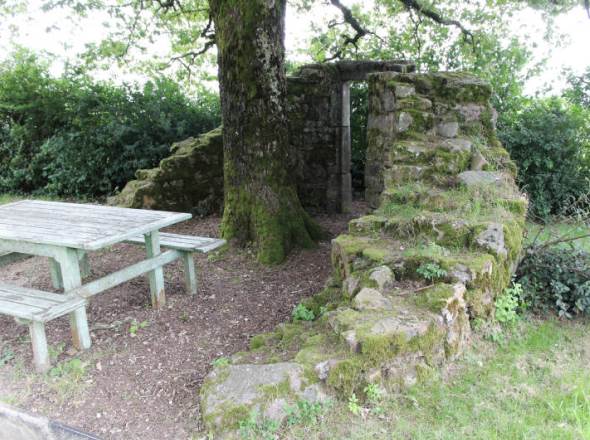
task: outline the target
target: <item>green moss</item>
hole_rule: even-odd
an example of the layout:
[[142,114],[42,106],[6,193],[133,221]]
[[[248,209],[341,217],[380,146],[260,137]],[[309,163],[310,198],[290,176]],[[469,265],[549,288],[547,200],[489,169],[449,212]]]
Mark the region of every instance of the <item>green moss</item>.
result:
[[265,346],[272,341],[277,339],[277,334],[273,332],[271,333],[265,333],[253,336],[250,341],[249,346],[251,350],[255,350]]
[[386,262],[388,257],[391,253],[385,248],[373,247],[369,247],[364,249],[362,253],[364,257],[368,258],[374,262],[380,264]]
[[354,392],[361,392],[364,388],[366,384],[365,378],[366,366],[366,362],[359,356],[354,355],[341,361],[331,368],[327,380],[327,384],[335,390],[342,396],[349,396]]
[[452,284],[438,283],[432,287],[421,292],[414,297],[415,304],[419,307],[423,308],[436,313],[440,313],[442,309],[446,307],[450,299],[454,296],[455,290]]
[[324,307],[328,311],[335,309],[343,300],[342,295],[342,291],[340,287],[328,287],[311,297],[302,300],[302,304],[307,308],[313,312],[315,316],[320,316]]

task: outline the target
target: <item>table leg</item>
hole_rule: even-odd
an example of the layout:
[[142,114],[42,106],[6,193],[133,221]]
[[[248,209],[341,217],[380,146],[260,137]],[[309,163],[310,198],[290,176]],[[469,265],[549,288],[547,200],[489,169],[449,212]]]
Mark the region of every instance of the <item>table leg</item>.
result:
[[58,262],[53,258],[49,258],[51,279],[53,287],[58,290],[63,288],[63,280],[60,266]]
[[[64,289],[65,293],[81,285],[81,279],[78,252],[74,249],[65,248],[59,260],[63,281]],[[72,338],[74,346],[79,350],[88,349],[91,345],[91,341],[86,316],[85,308],[82,307],[70,313],[70,322]]]
[[77,250],[79,262],[81,277],[82,279],[86,278],[91,275],[91,271],[90,264],[88,259],[88,255],[85,251]]
[[[158,309],[162,308],[166,302],[164,287],[164,283],[163,268],[160,266],[148,273],[150,288],[151,300],[153,308]],[[160,247],[160,239],[158,230],[144,235],[147,254],[150,258],[158,256],[161,252]]]

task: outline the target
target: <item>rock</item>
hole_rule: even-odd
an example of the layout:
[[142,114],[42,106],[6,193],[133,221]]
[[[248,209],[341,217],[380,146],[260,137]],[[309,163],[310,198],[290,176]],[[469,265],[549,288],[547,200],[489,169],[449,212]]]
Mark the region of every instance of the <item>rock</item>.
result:
[[402,132],[406,131],[411,126],[413,122],[413,118],[412,117],[409,113],[405,112],[401,112],[399,115],[397,127],[397,131],[401,133]]
[[415,90],[414,86],[407,84],[400,83],[395,85],[395,94],[397,98],[405,98],[411,96],[415,94]]
[[357,292],[359,288],[360,282],[359,278],[356,277],[351,275],[344,280],[343,285],[343,289],[345,294],[350,298],[352,298]]
[[316,383],[311,385],[304,389],[304,390],[300,395],[302,399],[308,402],[313,403],[322,403],[328,400],[329,396],[324,388],[321,384]]
[[482,154],[478,151],[477,151],[472,155],[470,169],[473,171],[479,171],[483,170],[484,167],[489,164],[488,162]]
[[459,126],[458,122],[442,122],[437,125],[437,134],[443,137],[449,138],[453,138],[457,136],[459,130]]
[[461,264],[457,264],[457,265],[453,267],[449,275],[452,279],[465,284],[470,283],[475,278],[473,273],[471,271],[467,266]]
[[505,246],[503,227],[500,223],[490,223],[485,230],[478,235],[476,239],[476,244],[484,249],[492,252],[496,255],[505,257],[507,253]]
[[252,364],[231,365],[216,368],[208,375],[202,388],[201,403],[201,410],[207,429],[217,432],[236,428],[240,420],[235,420],[237,416],[247,416],[251,410],[255,410],[280,423],[285,415],[283,408],[286,404],[294,402],[301,396],[304,380],[303,366],[295,363],[286,362],[281,363],[256,365]]
[[370,288],[363,288],[354,298],[352,302],[353,308],[360,311],[369,310],[391,310],[392,306],[391,301],[384,297],[378,290]]
[[409,314],[407,315],[403,315],[387,317],[378,321],[371,327],[370,332],[371,335],[385,336],[404,335],[407,340],[409,340],[415,337],[424,335],[427,332],[430,322],[422,316],[416,316]]
[[395,279],[393,272],[388,266],[379,266],[371,271],[369,279],[376,282],[379,290],[382,291],[391,288]]
[[462,138],[453,138],[451,139],[447,139],[443,142],[442,147],[447,149],[453,152],[467,152],[471,151],[472,147],[472,143],[470,140]]
[[324,381],[328,378],[329,372],[338,362],[338,361],[334,359],[329,359],[331,360],[322,361],[315,365],[314,370],[320,380]]
[[357,337],[356,332],[353,330],[349,330],[344,332],[341,335],[349,347],[351,351],[352,352],[356,353],[360,351],[360,344]]
[[469,104],[464,104],[457,107],[457,109],[461,114],[466,122],[471,122],[480,120],[482,114],[485,110],[485,107],[482,105],[471,103],[467,103]]
[[458,175],[458,179],[464,184],[468,186],[485,185],[496,184],[500,184],[506,179],[506,175],[504,173],[493,171],[464,171]]

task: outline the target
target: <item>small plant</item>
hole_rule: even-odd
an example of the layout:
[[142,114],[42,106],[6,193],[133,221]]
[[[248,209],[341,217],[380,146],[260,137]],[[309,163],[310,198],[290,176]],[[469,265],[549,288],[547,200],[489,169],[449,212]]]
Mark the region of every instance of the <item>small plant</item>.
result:
[[359,403],[359,401],[355,393],[352,393],[348,400],[348,408],[351,413],[355,415],[359,415],[362,411],[362,407]]
[[225,357],[220,357],[212,361],[211,365],[215,367],[219,367],[228,366],[231,362],[231,360],[229,358]]
[[379,385],[374,383],[369,383],[364,389],[368,401],[373,404],[378,403],[383,398],[384,392],[384,391]]
[[317,424],[319,416],[320,416],[324,408],[321,403],[311,403],[304,400],[300,400],[293,406],[287,406],[285,410],[287,414],[287,424],[291,426],[297,424],[303,424],[307,426],[311,426]]
[[68,380],[72,382],[77,382],[82,379],[86,372],[87,363],[83,362],[77,358],[72,359],[61,363],[49,370],[49,376],[56,378],[62,378],[67,376]]
[[309,309],[304,305],[300,303],[294,309],[292,313],[293,320],[296,321],[312,321],[315,319],[315,315],[312,310]]
[[429,281],[432,281],[443,278],[447,276],[447,271],[442,268],[436,263],[429,262],[427,263],[422,263],[416,271],[421,277]]
[[180,321],[184,322],[182,323],[187,323],[189,320],[189,314],[185,311],[183,311],[179,317]]
[[131,337],[135,337],[136,336],[139,329],[143,329],[149,326],[149,321],[143,321],[139,323],[135,320],[133,320],[129,328],[129,333]]
[[239,431],[240,437],[244,440],[276,440],[276,434],[279,428],[279,422],[265,418],[260,419],[258,412],[253,410],[247,418],[239,422]]
[[50,358],[52,361],[56,361],[60,355],[64,352],[65,348],[65,343],[61,342],[62,343],[59,343],[54,346],[48,346],[48,351]]
[[496,298],[495,305],[495,315],[498,322],[507,325],[512,325],[516,323],[518,319],[518,315],[517,311],[523,294],[522,286],[518,283],[513,283],[511,287],[504,289],[503,293]]

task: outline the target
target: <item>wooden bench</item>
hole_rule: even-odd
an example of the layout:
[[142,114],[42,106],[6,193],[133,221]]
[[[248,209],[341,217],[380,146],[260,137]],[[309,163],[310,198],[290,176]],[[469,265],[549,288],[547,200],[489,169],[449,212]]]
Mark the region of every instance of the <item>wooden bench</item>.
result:
[[[160,246],[165,248],[177,250],[181,253],[184,266],[185,280],[187,292],[194,296],[197,292],[197,277],[193,257],[193,253],[206,253],[219,248],[227,242],[222,239],[184,235],[169,233],[165,233],[161,232],[159,235],[160,239]],[[135,244],[145,245],[145,238],[142,236],[137,236],[125,241]]]
[[66,314],[70,314],[70,320],[73,340],[76,347],[80,349],[90,348],[90,338],[86,316],[86,302],[83,298],[73,295],[56,294],[37,290],[0,283],[0,313],[14,317],[19,321],[25,321],[29,326],[35,367],[38,372],[46,372],[50,366],[50,362],[45,331],[45,323]]

